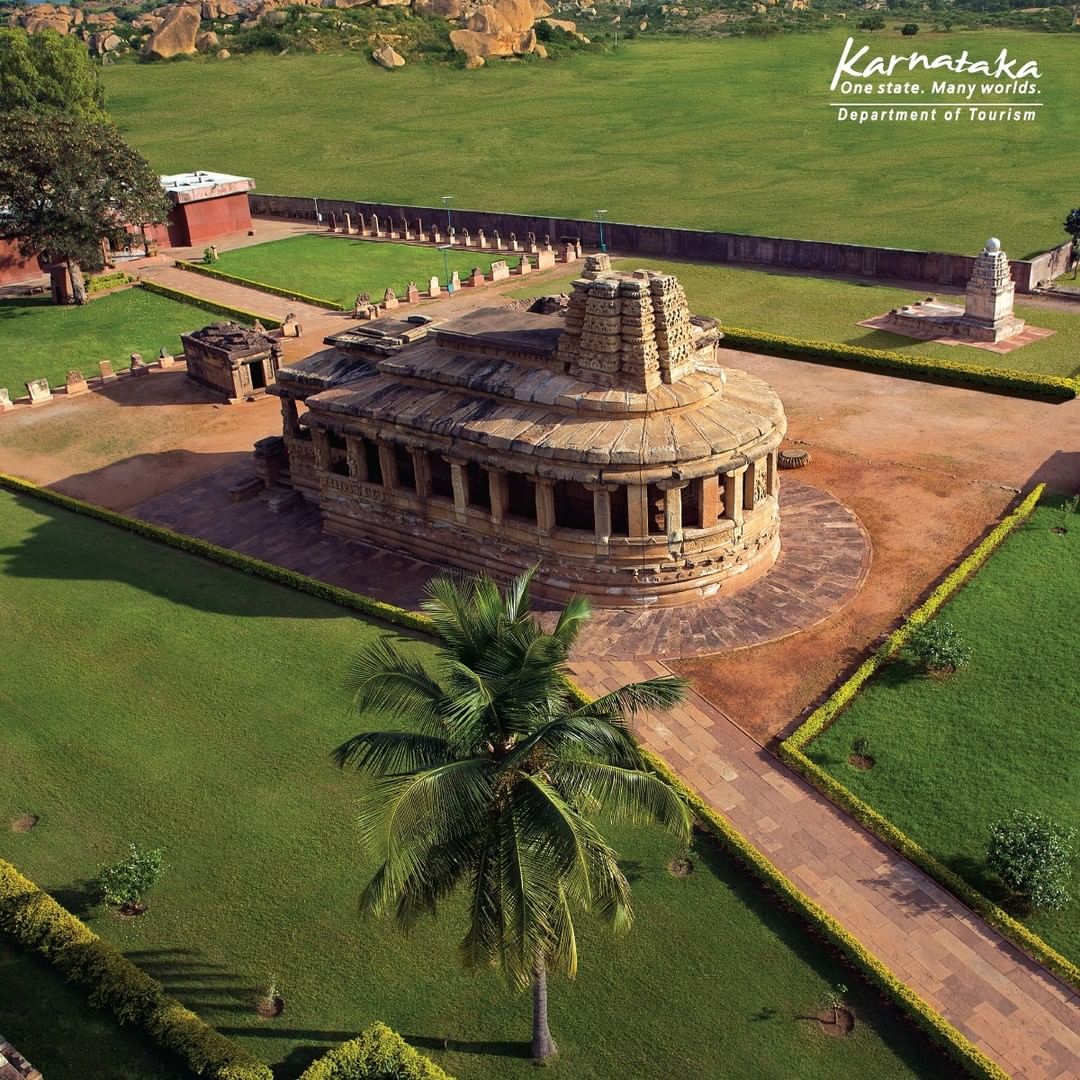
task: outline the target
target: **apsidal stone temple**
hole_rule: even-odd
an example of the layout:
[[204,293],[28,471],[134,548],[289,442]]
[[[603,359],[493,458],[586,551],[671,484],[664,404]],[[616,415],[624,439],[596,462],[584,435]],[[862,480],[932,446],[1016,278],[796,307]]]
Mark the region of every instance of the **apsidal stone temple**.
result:
[[746,372],[719,367],[717,321],[690,315],[683,289],[673,276],[648,271],[612,272],[603,256],[591,258],[558,314],[489,307],[440,324],[382,318],[326,340],[329,348],[281,370],[269,391],[281,397],[284,433],[256,445],[258,470],[266,485],[287,485],[319,505],[325,530],[457,567],[506,576],[539,562],[536,592],[556,599],[582,592],[604,606],[672,605],[694,601],[751,581],[771,568],[781,548],[777,452],[787,426],[782,402],[768,384]]

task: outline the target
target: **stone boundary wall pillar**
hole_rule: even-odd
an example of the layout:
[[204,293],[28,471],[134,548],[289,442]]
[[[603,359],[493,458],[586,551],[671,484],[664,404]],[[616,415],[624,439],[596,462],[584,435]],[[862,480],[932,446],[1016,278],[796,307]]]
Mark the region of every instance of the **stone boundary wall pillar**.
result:
[[[905,280],[926,285],[965,287],[976,257],[958,254],[632,224],[604,221],[604,241],[610,249],[635,254],[741,264],[754,268],[781,268],[872,278]],[[579,237],[587,248],[599,249],[599,229],[597,221],[458,209],[451,211],[456,232],[526,236]],[[416,217],[437,221],[446,212],[438,208],[319,198],[318,203],[324,216],[376,217],[383,221]],[[1025,260],[1010,261],[1017,292],[1030,292],[1042,281],[1064,272],[1069,246],[1064,244]],[[251,192],[249,198],[252,214],[315,221],[314,198]],[[985,238],[973,236],[971,245],[981,244]]]

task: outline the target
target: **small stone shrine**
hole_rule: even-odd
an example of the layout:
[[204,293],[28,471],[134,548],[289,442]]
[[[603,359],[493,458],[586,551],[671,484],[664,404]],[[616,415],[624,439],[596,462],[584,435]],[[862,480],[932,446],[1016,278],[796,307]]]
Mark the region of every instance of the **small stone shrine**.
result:
[[328,349],[282,369],[270,392],[282,399],[283,436],[260,440],[256,455],[259,474],[268,485],[288,484],[319,506],[326,531],[407,552],[432,561],[505,578],[539,562],[537,594],[557,599],[583,592],[603,606],[677,605],[738,587],[769,570],[781,550],[777,453],[787,427],[783,404],[767,383],[745,372],[719,367],[717,321],[690,315],[682,288],[673,276],[647,271],[624,273],[592,265],[592,276],[577,279],[565,308],[549,314],[503,308],[479,309],[439,325],[385,317],[327,339]]
[[232,404],[263,393],[276,379],[281,353],[280,341],[264,332],[234,323],[216,323],[182,336],[188,378],[224,395]]
[[961,341],[996,343],[1015,337],[1024,331],[1025,323],[1013,314],[1015,288],[1008,259],[997,238],[991,237],[975,260],[971,277],[967,285],[964,308],[939,302],[932,298],[896,309],[879,321],[883,327],[912,337],[955,339]]

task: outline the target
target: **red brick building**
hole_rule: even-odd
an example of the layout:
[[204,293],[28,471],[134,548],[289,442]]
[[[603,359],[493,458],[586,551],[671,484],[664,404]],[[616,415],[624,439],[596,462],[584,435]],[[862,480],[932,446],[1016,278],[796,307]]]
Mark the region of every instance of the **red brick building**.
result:
[[247,193],[254,188],[254,182],[249,178],[202,171],[160,177],[162,185],[173,205],[167,224],[167,240],[159,235],[161,246],[185,247],[208,243],[224,235],[249,230],[251,226],[251,216]]

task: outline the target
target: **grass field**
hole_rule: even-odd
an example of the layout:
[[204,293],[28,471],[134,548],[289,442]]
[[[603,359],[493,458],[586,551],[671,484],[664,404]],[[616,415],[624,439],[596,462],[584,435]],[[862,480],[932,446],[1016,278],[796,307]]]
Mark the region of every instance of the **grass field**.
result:
[[398,297],[403,297],[409,281],[414,281],[423,293],[431,276],[438,276],[444,290],[447,284],[446,265],[464,280],[475,266],[480,266],[487,275],[492,259],[501,256],[475,250],[449,252],[445,263],[443,253],[435,248],[378,242],[351,241],[336,237],[311,235],[246,247],[222,253],[213,268],[255,281],[350,306],[360,292],[368,292],[374,301],[381,301],[386,287],[393,288]]
[[[1001,900],[999,884],[987,876],[983,864],[989,825],[1014,809],[1036,810],[1066,824],[1075,824],[1080,813],[1080,791],[1076,785],[1075,750],[1080,732],[1080,694],[1075,675],[1075,628],[1080,617],[1080,592],[1075,571],[1080,555],[1080,514],[1063,514],[1059,503],[1042,506],[945,609],[942,615],[962,632],[974,651],[970,666],[944,681],[921,677],[904,657],[888,666],[806,753],[945,863],[993,898]],[[1063,910],[1026,917],[1023,921],[1059,951],[1080,963],[1080,860],[1076,858],[1072,880],[1072,903]],[[847,764],[853,737],[867,735],[876,765],[868,772]],[[1064,525],[1065,535],[1051,531]]]
[[[166,549],[50,506],[0,493],[0,618],[7,629],[0,652],[0,735],[6,769],[24,782],[0,787],[0,822],[29,811],[42,817],[31,833],[0,832],[0,854],[83,911],[86,879],[130,841],[165,846],[170,870],[152,895],[149,914],[131,921],[94,908],[90,924],[200,1012],[291,1078],[317,1052],[379,1017],[427,1049],[460,1080],[497,1080],[535,1075],[527,1054],[529,1000],[507,992],[495,974],[463,975],[455,958],[459,922],[422,927],[407,941],[383,924],[360,921],[356,900],[371,868],[357,848],[353,816],[360,781],[333,768],[327,752],[356,727],[340,685],[346,659],[376,628],[314,599]],[[637,923],[629,937],[614,939],[583,918],[579,942],[583,970],[575,984],[556,979],[551,986],[552,1027],[562,1055],[545,1075],[574,1079],[713,1077],[732,1066],[740,1075],[781,1080],[950,1076],[948,1064],[740,872],[706,845],[696,853],[697,871],[679,880],[665,869],[677,850],[656,835],[626,830],[612,835],[634,886]],[[860,1020],[851,1038],[826,1038],[811,1018],[839,983]],[[274,974],[287,1004],[280,1020],[259,1020],[251,1009],[252,994]],[[59,1005],[44,986],[42,1009]]]
[[[1071,375],[1080,370],[1080,306],[1075,314],[1018,306],[1017,313],[1031,325],[1055,330],[1053,335],[1005,355],[971,347],[941,345],[858,326],[858,322],[926,296],[909,290],[692,263],[639,257],[613,260],[615,268],[630,270],[644,265],[676,274],[685,288],[693,312],[718,317],[724,324],[814,340],[821,340],[982,365],[1049,374]],[[510,295],[524,297],[567,289],[576,272],[558,279],[516,289]]]
[[[131,140],[162,173],[200,167],[253,176],[262,192],[381,200],[439,207],[442,194],[453,193],[455,206],[584,216],[605,207],[611,219],[976,254],[988,235],[998,235],[1015,258],[1060,242],[1065,211],[1080,202],[1072,176],[1080,144],[1073,108],[1080,89],[1075,36],[1002,32],[918,35],[918,51],[995,58],[1001,48],[1040,65],[1040,108],[1036,123],[840,123],[829,103],[841,100],[829,89],[845,33],[755,39],[638,41],[610,53],[545,64],[496,63],[474,72],[414,63],[390,74],[356,55],[255,56],[164,65],[117,64],[104,73],[111,111]],[[876,54],[911,51],[906,38],[853,33]],[[228,123],[206,124],[207,101],[228,101]]]
[[208,311],[136,288],[101,296],[82,306],[56,306],[46,297],[0,299],[0,386],[8,386],[13,399],[25,394],[25,381],[45,377],[53,387],[63,384],[69,369],[81,370],[87,378],[98,375],[98,360],[109,358],[115,371],[129,367],[132,352],[139,352],[149,364],[164,346],[174,353],[181,353],[180,333],[195,329],[221,318]]
[[165,1059],[139,1031],[117,1025],[112,1016],[89,1008],[83,992],[64,983],[60,976],[42,959],[0,941],[0,1030],[19,1052],[49,1080],[192,1080],[191,1075],[181,1064]]

